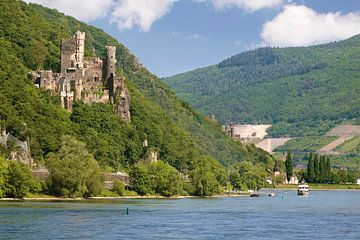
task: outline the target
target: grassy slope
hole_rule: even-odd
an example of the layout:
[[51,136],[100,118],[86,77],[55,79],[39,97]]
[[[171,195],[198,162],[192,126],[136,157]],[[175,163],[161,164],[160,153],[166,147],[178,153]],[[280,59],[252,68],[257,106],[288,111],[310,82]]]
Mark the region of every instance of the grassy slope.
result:
[[360,136],[357,136],[345,142],[336,148],[335,150],[338,151],[345,153],[349,153],[360,154]]
[[[172,146],[185,158],[184,154],[189,154],[189,158],[194,154],[206,154],[226,164],[243,160],[255,160],[265,154],[253,147],[245,147],[229,138],[221,131],[221,127],[195,111],[185,103],[179,100],[172,91],[155,76],[145,69],[129,51],[120,43],[99,29],[85,24],[56,11],[32,4],[28,5],[21,2],[6,0],[1,7],[1,16],[3,20],[0,24],[1,53],[5,56],[0,73],[1,77],[12,84],[16,84],[16,80],[11,80],[11,74],[15,76],[14,71],[18,70],[17,78],[25,75],[29,68],[34,69],[40,66],[58,71],[60,66],[60,51],[59,47],[61,38],[71,36],[77,30],[85,31],[87,35],[86,48],[86,54],[91,56],[91,49],[95,47],[98,55],[103,56],[105,45],[116,45],[119,65],[127,79],[127,85],[132,96],[132,109],[133,121],[124,134],[130,134],[131,129],[137,133],[131,143],[138,145],[142,134],[147,133],[150,142],[162,150],[168,151],[163,155],[175,158],[178,153],[171,151]],[[32,142],[48,146],[41,137],[47,135],[46,132],[54,132],[51,147],[45,150],[43,146],[33,146],[33,149],[38,149],[37,157],[56,150],[59,144],[58,139],[61,134],[69,134],[73,128],[77,129],[69,119],[69,114],[57,106],[56,99],[52,98],[47,94],[35,89],[30,83],[23,79],[22,84],[11,89],[19,89],[14,94],[20,94],[19,91],[25,86],[29,89],[30,95],[25,94],[28,99],[26,111],[16,108],[11,111],[16,115],[25,115],[15,118],[27,123]],[[9,119],[8,109],[11,109],[10,96],[6,96],[1,93],[0,98],[4,97],[0,109],[0,119]],[[43,119],[43,133],[38,133],[41,128],[36,125],[39,119]],[[99,131],[96,136],[108,136],[107,133]],[[11,96],[22,101],[27,101],[21,97]],[[16,67],[10,63],[16,63],[21,67]],[[156,144],[165,142],[166,146]],[[27,117],[28,113],[35,117]],[[167,137],[172,141],[166,142]],[[80,134],[83,129],[78,129]],[[106,115],[102,117],[112,118]],[[42,106],[38,106],[41,101]],[[31,94],[35,95],[32,99]]]
[[314,137],[305,137],[292,139],[288,142],[282,146],[276,149],[275,151],[284,152],[288,151],[303,152],[314,152],[320,149],[333,141],[337,139],[337,137],[325,137],[316,136]]
[[360,77],[360,36],[356,36],[348,40],[340,42],[304,48],[262,49],[243,53],[226,60],[219,64],[196,70],[164,79],[177,93],[179,97],[187,101],[198,110],[208,115],[214,114],[222,122],[231,121],[249,123],[276,123],[269,133],[275,136],[284,136],[321,135],[343,119],[350,119],[359,117],[360,113],[360,97],[358,93],[360,89],[359,81]]

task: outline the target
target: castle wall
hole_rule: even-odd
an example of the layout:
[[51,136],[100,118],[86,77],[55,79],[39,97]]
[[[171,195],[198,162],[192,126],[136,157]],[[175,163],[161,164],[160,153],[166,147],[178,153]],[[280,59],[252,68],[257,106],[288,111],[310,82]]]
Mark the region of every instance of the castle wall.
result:
[[88,81],[89,80],[96,82],[100,82],[103,83],[102,79],[103,73],[103,61],[99,58],[91,58],[89,59],[85,59],[84,62],[84,77],[83,75],[84,80]]
[[54,74],[51,70],[49,71],[40,71],[39,74],[39,81],[40,87],[46,89],[46,90],[55,91],[56,89],[56,80],[59,76],[59,74],[55,73]]
[[82,99],[86,104],[97,103],[107,103],[109,102],[110,94],[109,90],[105,89],[107,90],[103,90],[100,92],[91,92],[84,94],[83,95]]

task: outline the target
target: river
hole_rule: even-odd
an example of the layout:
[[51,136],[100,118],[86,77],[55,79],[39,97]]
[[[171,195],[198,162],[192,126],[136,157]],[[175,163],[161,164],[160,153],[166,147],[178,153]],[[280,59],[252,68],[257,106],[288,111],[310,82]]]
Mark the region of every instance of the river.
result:
[[[276,197],[262,196],[258,198],[215,198],[167,199],[130,199],[106,201],[98,201],[34,202],[0,202],[0,239],[147,239],[290,239],[360,239],[360,191],[312,191],[310,197],[298,197],[295,191],[276,191]],[[128,215],[125,210],[130,210]]]

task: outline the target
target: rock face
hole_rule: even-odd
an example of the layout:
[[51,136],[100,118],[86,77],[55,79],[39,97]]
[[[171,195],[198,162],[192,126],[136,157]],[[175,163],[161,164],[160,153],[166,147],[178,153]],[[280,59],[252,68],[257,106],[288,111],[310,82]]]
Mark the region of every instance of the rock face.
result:
[[1,125],[0,127],[0,144],[6,146],[10,144],[11,146],[12,144],[12,149],[8,158],[10,160],[22,162],[29,165],[32,165],[33,161],[31,157],[30,151],[30,147],[28,143],[28,141],[21,141],[4,130],[2,131]]
[[116,91],[116,95],[114,105],[114,112],[123,120],[127,122],[130,122],[131,120],[130,109],[131,98],[129,93],[125,85],[125,84],[124,80],[123,80]]

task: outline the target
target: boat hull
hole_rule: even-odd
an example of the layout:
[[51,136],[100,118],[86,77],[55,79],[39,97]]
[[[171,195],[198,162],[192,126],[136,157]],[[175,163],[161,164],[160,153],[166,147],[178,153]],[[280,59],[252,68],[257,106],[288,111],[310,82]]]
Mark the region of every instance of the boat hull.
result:
[[309,194],[309,192],[299,191],[298,191],[297,195],[300,196],[308,196]]

